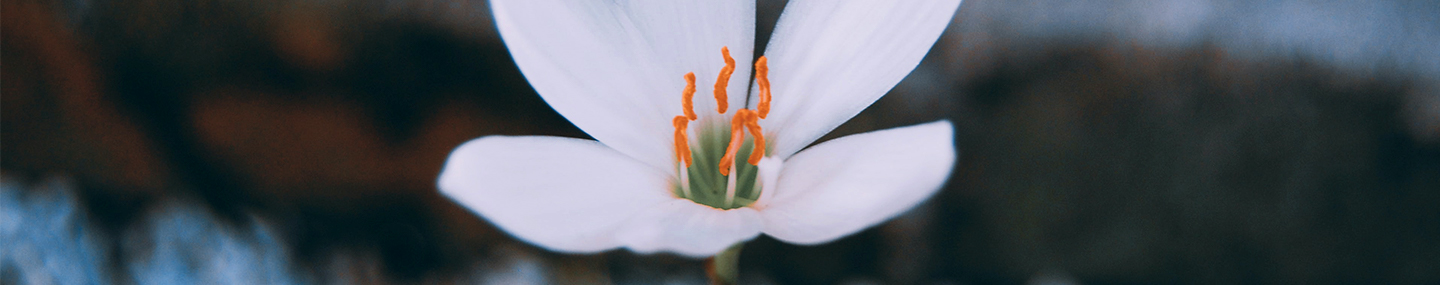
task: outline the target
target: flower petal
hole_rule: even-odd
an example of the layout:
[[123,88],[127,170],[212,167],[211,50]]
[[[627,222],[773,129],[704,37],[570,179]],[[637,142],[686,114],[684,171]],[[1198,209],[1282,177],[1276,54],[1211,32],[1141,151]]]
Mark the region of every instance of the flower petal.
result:
[[617,247],[621,244],[613,238],[616,228],[642,210],[675,199],[666,189],[670,183],[667,175],[594,141],[559,137],[533,136],[516,137],[490,136],[470,141],[460,146],[452,153],[440,175],[438,185],[443,193],[511,234],[525,241],[557,251],[574,252],[594,252]]
[[758,209],[765,223],[764,233],[784,241],[801,244],[821,243],[851,234],[889,219],[915,206],[937,191],[951,173],[956,156],[953,144],[953,130],[949,121],[940,121],[925,124],[847,136],[823,143],[802,152],[787,160],[781,172],[776,190],[768,204]]
[[646,1],[642,3],[574,0],[496,0],[491,2],[498,29],[517,64],[532,86],[553,108],[591,136],[611,147],[654,166],[664,168],[673,163],[671,118],[683,114],[681,101],[685,73],[694,72],[697,77],[697,92],[694,99],[696,112],[702,115],[714,114],[715,103],[711,96],[715,79],[724,63],[719,50],[727,45],[738,64],[728,89],[731,113],[744,105],[753,49],[754,1]]
[[[760,122],[768,132],[782,134],[773,138],[773,154],[785,159],[863,110],[888,91],[915,68],[943,31],[958,7],[961,0],[868,1],[795,0],[788,3],[764,52],[769,62],[773,98],[770,116]],[[752,105],[759,102],[757,97],[749,101]],[[758,91],[751,91],[752,96],[758,96]]]
[[[783,167],[783,163],[778,158],[772,157],[764,157],[757,166],[758,172],[757,176],[760,181],[761,185],[777,185],[779,176]],[[761,191],[760,195],[751,207],[762,208],[766,207],[772,199],[775,191]],[[769,186],[762,186],[762,188]]]
[[762,222],[759,215],[754,209],[740,208],[729,210],[722,210],[698,204],[690,200],[676,199],[638,214],[635,219],[619,231],[618,238],[625,246],[638,253],[649,253],[661,251],[669,251],[693,257],[704,257],[711,256],[736,243],[752,239],[758,235],[762,227]]

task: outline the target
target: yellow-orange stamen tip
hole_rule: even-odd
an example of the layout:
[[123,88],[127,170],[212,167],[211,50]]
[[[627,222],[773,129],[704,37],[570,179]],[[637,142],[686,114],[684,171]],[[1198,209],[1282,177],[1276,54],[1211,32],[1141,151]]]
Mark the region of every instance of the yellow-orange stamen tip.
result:
[[690,119],[685,116],[676,116],[672,121],[675,128],[676,129],[674,134],[676,157],[677,162],[683,162],[687,168],[691,163],[691,151],[688,146],[688,138],[686,132]]
[[693,96],[696,91],[696,84],[695,86],[696,79],[694,73],[690,72],[685,75],[684,78],[688,83],[682,93],[683,99],[682,103],[684,115],[688,120],[695,120],[698,118],[693,109]]
[[[756,115],[750,115],[745,125],[750,133],[754,138],[754,142],[750,157],[747,162],[753,165],[757,165],[763,157],[765,153],[765,142],[762,130],[758,123],[758,119]],[[752,112],[751,114],[757,114]]]
[[728,86],[728,82],[735,69],[735,62],[729,53],[728,47],[722,47],[722,55],[726,64],[726,66],[722,68],[714,85],[714,96],[717,101],[717,111],[722,114],[728,110],[728,102],[726,90]]
[[755,69],[756,75],[755,79],[758,86],[758,92],[759,102],[757,108],[757,114],[760,119],[766,118],[770,110],[771,94],[770,83],[768,79],[768,60],[764,55],[758,58],[755,64]]
[[719,170],[721,174],[726,176],[730,175],[729,170],[732,165],[741,145],[743,141],[743,132],[745,123],[753,117],[753,113],[746,109],[739,109],[732,119],[731,126],[731,136],[726,151],[719,164]]

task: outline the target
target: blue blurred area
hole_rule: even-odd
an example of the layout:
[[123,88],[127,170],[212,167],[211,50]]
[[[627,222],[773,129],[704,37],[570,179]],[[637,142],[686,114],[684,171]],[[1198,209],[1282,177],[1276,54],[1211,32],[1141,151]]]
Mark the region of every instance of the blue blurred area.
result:
[[[0,283],[11,284],[340,284],[385,283],[380,262],[361,253],[337,253],[318,270],[305,270],[294,262],[295,257],[287,244],[277,239],[276,232],[269,223],[254,217],[242,227],[218,218],[199,203],[182,199],[172,199],[149,209],[142,220],[123,230],[117,239],[88,219],[73,179],[60,176],[46,178],[39,181],[26,181],[6,174],[0,181],[0,245]],[[547,284],[551,269],[531,254],[515,248],[500,248],[483,264],[477,264],[454,276],[433,276],[425,283],[488,284]]]
[[[312,283],[291,274],[291,263],[284,244],[278,242],[270,229],[257,221],[248,228],[229,227],[197,204],[173,201],[153,209],[142,222],[115,238],[108,236],[89,221],[76,193],[74,182],[61,176],[30,183],[7,176],[0,184],[0,219],[4,220],[4,228],[0,228],[0,244],[6,244],[0,257],[0,266],[4,271],[3,280],[16,281],[10,284],[303,284]],[[124,274],[111,273],[113,264],[120,264]],[[111,246],[118,246],[120,260],[115,260]]]
[[1026,39],[1062,38],[1077,41],[1112,40],[1159,48],[1183,48],[1206,44],[1217,45],[1234,54],[1257,59],[1276,56],[1313,58],[1348,68],[1372,72],[1382,69],[1403,69],[1440,77],[1440,51],[1440,6],[1432,1],[1388,1],[1332,0],[1325,1],[1279,0],[1247,1],[1212,0],[1100,1],[1054,1],[1025,0],[1021,1],[967,1],[949,33],[986,33],[991,37]]
[[104,263],[107,250],[102,244],[105,239],[92,230],[82,209],[77,209],[73,183],[60,179],[52,179],[30,185],[37,190],[26,191],[27,185],[8,175],[0,178],[0,244],[5,244],[0,249],[0,281],[9,284],[98,284],[109,283],[107,268]]

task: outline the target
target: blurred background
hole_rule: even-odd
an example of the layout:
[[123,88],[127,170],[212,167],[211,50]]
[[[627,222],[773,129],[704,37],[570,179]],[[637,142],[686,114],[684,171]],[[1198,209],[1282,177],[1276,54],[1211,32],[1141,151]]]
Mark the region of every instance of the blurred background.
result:
[[[826,138],[946,118],[955,122],[960,159],[951,180],[937,196],[896,220],[819,247],[790,245],[762,236],[744,247],[740,281],[749,284],[1440,284],[1440,24],[1440,3],[1433,1],[1188,0],[1106,1],[967,0],[922,64],[886,96]],[[485,0],[409,0],[242,1],[230,0],[2,0],[0,7],[0,124],[0,284],[465,284],[706,283],[700,261],[666,254],[641,256],[621,250],[593,255],[558,255],[516,240],[436,192],[434,181],[449,151],[466,140],[492,134],[587,137],[543,103],[520,74],[497,35]],[[762,48],[786,1],[759,1],[757,51]]]

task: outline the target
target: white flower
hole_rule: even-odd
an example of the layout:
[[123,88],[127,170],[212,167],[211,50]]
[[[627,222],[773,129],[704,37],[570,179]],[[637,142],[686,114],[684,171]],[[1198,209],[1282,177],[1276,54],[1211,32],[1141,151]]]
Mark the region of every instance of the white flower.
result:
[[[520,239],[555,251],[592,252],[623,247],[642,253],[669,251],[691,256],[708,256],[763,233],[783,241],[802,244],[827,242],[888,220],[931,196],[947,179],[955,161],[951,123],[945,121],[852,135],[801,150],[872,103],[912,71],[949,22],[960,0],[861,1],[793,0],[788,3],[765,53],[753,66],[770,68],[751,79],[756,3],[749,1],[639,1],[493,0],[491,4],[500,33],[525,77],[553,108],[598,141],[546,136],[488,136],[468,142],[454,150],[438,180],[442,192]],[[763,146],[765,158],[749,156],[756,145]]]

